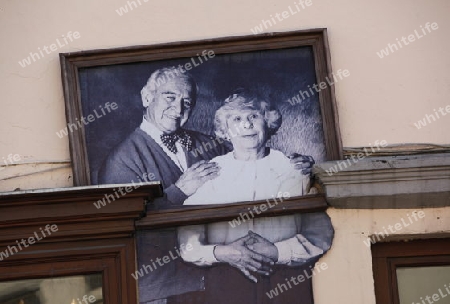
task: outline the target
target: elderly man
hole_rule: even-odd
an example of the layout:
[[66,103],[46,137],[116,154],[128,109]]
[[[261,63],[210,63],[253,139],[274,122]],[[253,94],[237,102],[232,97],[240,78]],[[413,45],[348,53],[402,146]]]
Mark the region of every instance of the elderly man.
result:
[[[166,198],[158,201],[158,208],[165,208],[182,205],[185,200],[207,181],[213,179],[218,176],[220,169],[217,164],[208,161],[215,157],[230,152],[225,145],[221,144],[212,137],[195,131],[186,130],[182,128],[189,118],[195,106],[198,88],[192,76],[186,73],[182,73],[175,67],[158,69],[152,74],[141,92],[142,101],[145,109],[142,123],[131,135],[110,153],[99,172],[99,183],[103,184],[124,183],[139,181],[147,181],[146,176],[152,176],[151,180],[161,180]],[[313,162],[312,158],[298,155],[290,160],[297,169],[309,172]],[[192,153],[197,151],[202,151],[202,153]]]

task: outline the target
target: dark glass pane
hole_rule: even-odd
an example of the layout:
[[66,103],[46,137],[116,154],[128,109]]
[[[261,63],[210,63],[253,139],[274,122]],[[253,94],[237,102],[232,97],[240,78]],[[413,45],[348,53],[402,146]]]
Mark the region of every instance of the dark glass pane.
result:
[[0,282],[0,304],[89,304],[93,303],[98,304],[103,304],[102,287],[102,274],[92,274],[90,275],[85,275],[65,277],[34,279],[16,281]]
[[429,303],[450,304],[450,266],[434,266],[432,267],[401,267],[396,269],[400,302],[400,304],[423,303]]

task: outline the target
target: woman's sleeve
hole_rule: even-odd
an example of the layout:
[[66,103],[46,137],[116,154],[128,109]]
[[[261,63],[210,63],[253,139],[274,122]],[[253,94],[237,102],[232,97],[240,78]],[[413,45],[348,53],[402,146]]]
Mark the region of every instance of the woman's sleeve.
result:
[[310,189],[310,180],[309,176],[304,175],[299,172],[291,171],[289,175],[284,176],[280,183],[280,187],[277,193],[289,193],[289,197],[291,197],[307,195]]
[[178,228],[178,241],[181,247],[184,243],[184,247],[186,250],[181,251],[180,254],[183,260],[194,264],[200,266],[208,266],[218,262],[214,254],[214,249],[215,245],[210,245],[206,244],[205,237],[206,225],[197,225],[193,226],[186,226]]
[[294,237],[275,243],[279,253],[278,264],[283,264],[293,266],[297,266],[302,264],[319,258],[330,249],[334,233],[331,221],[328,215],[324,212],[314,213],[295,214],[298,233]]

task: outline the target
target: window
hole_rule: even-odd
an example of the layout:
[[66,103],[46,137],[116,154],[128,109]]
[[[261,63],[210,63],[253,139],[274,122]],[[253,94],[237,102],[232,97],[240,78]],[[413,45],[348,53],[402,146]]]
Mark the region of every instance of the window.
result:
[[65,303],[69,304],[90,303],[103,304],[102,283],[102,274],[80,275],[76,276],[33,279],[4,282],[0,282],[0,303],[9,304],[54,304]]
[[427,240],[418,240],[406,242],[398,242],[378,243],[372,246],[373,267],[375,286],[375,291],[377,304],[385,304],[390,303],[394,304],[429,303],[433,303],[439,301],[439,304],[446,304],[450,303],[450,239],[429,239]]

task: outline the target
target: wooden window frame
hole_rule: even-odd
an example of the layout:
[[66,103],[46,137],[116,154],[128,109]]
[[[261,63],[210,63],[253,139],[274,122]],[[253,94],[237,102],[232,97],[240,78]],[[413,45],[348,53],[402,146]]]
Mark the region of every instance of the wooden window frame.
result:
[[[12,256],[0,264],[0,282],[42,278],[48,279],[60,277],[67,277],[79,275],[102,274],[102,285],[103,301],[106,303],[137,303],[137,297],[135,292],[124,292],[123,286],[126,286],[125,290],[135,290],[137,285],[135,280],[128,278],[129,274],[135,268],[134,257],[134,239],[120,239],[116,240],[110,240],[79,242],[67,242],[30,246],[30,250],[25,254]],[[52,253],[50,258],[48,252]]]
[[30,237],[47,225],[57,225],[57,231],[24,248],[0,261],[0,282],[42,278],[51,278],[102,273],[102,289],[104,302],[109,304],[138,303],[137,294],[137,282],[132,276],[136,268],[135,222],[145,214],[145,202],[161,195],[163,190],[158,182],[144,185],[100,208],[95,207],[94,203],[113,193],[119,185],[24,191],[16,193],[6,193],[0,197],[0,251],[8,250],[8,246],[17,246],[16,242]]
[[396,269],[400,267],[426,267],[450,265],[450,244],[449,239],[443,238],[436,239],[416,240],[405,242],[395,242],[377,243],[372,246],[372,262],[374,278],[376,302],[378,304],[384,304],[388,303],[395,304],[400,304],[398,289]]

